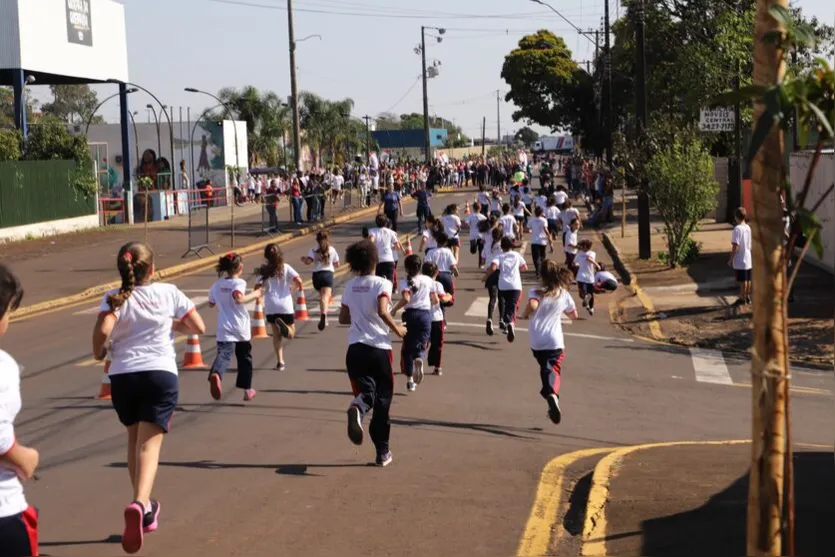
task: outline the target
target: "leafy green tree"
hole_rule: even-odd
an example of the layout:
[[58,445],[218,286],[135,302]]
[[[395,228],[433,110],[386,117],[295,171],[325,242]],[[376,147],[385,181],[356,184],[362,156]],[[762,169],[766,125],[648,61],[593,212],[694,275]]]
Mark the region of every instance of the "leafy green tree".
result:
[[97,188],[97,182],[94,175],[91,153],[85,136],[74,136],[69,133],[66,124],[56,118],[46,117],[38,125],[31,128],[27,140],[22,160],[72,160],[76,162],[76,169],[71,179],[73,187],[80,193],[87,196],[94,195]]
[[[15,122],[14,94],[12,89],[8,87],[0,87],[0,127],[15,127]],[[32,122],[34,111],[37,105],[37,101],[31,96],[31,91],[28,87],[25,94],[27,115],[28,122]]]
[[533,145],[539,138],[539,134],[535,132],[535,131],[528,127],[522,127],[515,135],[515,139],[521,142],[527,146]]
[[695,130],[689,129],[674,132],[666,143],[662,144],[646,164],[646,172],[648,180],[647,192],[653,205],[663,219],[668,250],[666,259],[672,268],[684,262],[693,244],[691,235],[697,228],[699,221],[715,208],[717,200],[718,185],[714,178],[712,157]]
[[[263,92],[252,86],[246,86],[241,89],[229,88],[222,89],[217,96],[229,106],[233,118],[247,122],[249,158],[251,167],[262,163],[271,166],[277,165],[281,157],[280,137],[290,130],[290,108],[274,93],[269,91]],[[226,117],[224,110],[217,110],[211,117],[220,120]]]
[[[99,103],[96,93],[87,85],[51,85],[50,89],[54,98],[51,103],[45,103],[42,107],[43,113],[53,116],[67,123],[74,124],[84,123],[90,118]],[[104,120],[99,117],[94,119],[94,123],[100,123]]]
[[16,161],[20,159],[22,155],[22,136],[17,130],[11,129],[0,129],[0,162],[11,161]]

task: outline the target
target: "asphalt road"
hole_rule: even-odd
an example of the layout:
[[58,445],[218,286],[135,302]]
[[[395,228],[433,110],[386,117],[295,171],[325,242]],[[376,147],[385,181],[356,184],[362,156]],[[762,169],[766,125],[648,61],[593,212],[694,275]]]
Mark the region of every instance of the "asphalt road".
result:
[[[464,248],[455,306],[449,310],[443,377],[428,376],[416,393],[407,394],[402,376],[396,376],[392,437],[393,464],[384,470],[367,466],[375,457],[370,444],[355,448],[345,436],[345,411],[352,397],[344,369],[347,329],[334,324],[321,334],[316,329],[317,295],[308,289],[307,304],[312,316],[286,350],[287,371],[277,372],[269,339],[254,342],[256,400],[244,404],[241,392],[228,387],[221,402],[211,401],[205,372],[181,371],[181,402],[165,444],[154,494],[162,503],[161,528],[147,537],[143,555],[213,556],[336,555],[514,555],[535,495],[543,466],[557,455],[579,449],[676,440],[744,439],[750,437],[750,391],[744,362],[726,361],[728,380],[704,382],[705,372],[690,352],[633,339],[610,324],[606,296],[599,297],[597,314],[565,325],[567,347],[562,386],[563,423],[555,427],[548,419],[539,391],[538,370],[528,347],[524,321],[514,345],[500,336],[486,337],[480,308],[486,296],[475,260]],[[24,409],[17,421],[18,437],[41,450],[40,480],[27,485],[27,498],[41,509],[42,554],[94,557],[121,554],[122,509],[132,498],[125,463],[125,434],[108,402],[94,401],[103,369],[90,361],[90,341],[96,302],[13,324],[2,344],[24,367]],[[793,403],[795,442],[830,445],[833,437],[831,372],[795,371],[799,392]],[[199,302],[216,277],[206,272],[173,281]],[[287,260],[308,279],[310,273],[298,260],[315,243],[308,237],[284,245]],[[359,237],[363,221],[334,227],[335,245],[340,252]],[[214,355],[215,310],[202,310],[209,334],[202,338],[203,358],[209,363]],[[437,199],[436,206],[465,201],[464,193]],[[260,259],[247,256],[246,269],[253,269]],[[337,296],[348,276],[338,279]]]

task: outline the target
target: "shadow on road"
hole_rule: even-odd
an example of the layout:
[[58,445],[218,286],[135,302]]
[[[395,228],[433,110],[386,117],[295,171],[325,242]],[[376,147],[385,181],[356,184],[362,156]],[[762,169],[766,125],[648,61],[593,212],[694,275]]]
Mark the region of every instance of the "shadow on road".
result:
[[[746,512],[749,477],[748,473],[712,497],[701,507],[688,511],[641,522],[643,541],[640,554],[648,556],[746,555]],[[835,516],[835,475],[833,471],[833,454],[829,452],[804,452],[795,454],[794,462],[795,480],[796,536],[796,555],[835,555],[835,540],[831,529]],[[788,553],[784,544],[784,554]]]
[[[121,543],[122,536],[117,534],[113,534],[104,539],[96,540],[61,541],[39,541],[39,547],[65,547],[89,545],[110,544],[117,544]],[[44,557],[50,557],[46,554],[40,554]]]
[[[281,464],[224,463],[208,460],[200,461],[172,462],[160,462],[159,466],[209,470],[252,469],[275,469],[275,473],[283,475],[310,476],[321,477],[323,474],[308,473],[309,469],[349,468],[366,467],[374,463],[329,463],[311,464],[305,463]],[[126,468],[127,464],[123,462],[116,462],[106,465],[111,468]]]

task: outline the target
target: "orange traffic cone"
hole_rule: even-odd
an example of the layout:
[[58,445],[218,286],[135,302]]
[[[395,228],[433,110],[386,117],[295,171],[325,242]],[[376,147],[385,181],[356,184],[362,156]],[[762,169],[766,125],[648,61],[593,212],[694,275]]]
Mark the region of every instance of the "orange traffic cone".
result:
[[199,335],[189,335],[187,339],[184,356],[182,367],[182,369],[204,369],[207,367],[203,361],[201,348],[200,344]]
[[295,321],[302,321],[309,320],[309,316],[306,304],[306,300],[305,295],[303,290],[300,290],[297,299],[295,309]]
[[268,338],[264,308],[261,299],[256,299],[254,314],[251,323],[251,335],[252,339]]
[[98,400],[111,400],[111,382],[109,378],[109,370],[111,366],[111,358],[108,351],[104,365],[104,373],[98,394],[94,398]]
[[413,254],[413,251],[410,237],[408,234],[406,238],[406,243],[405,256],[409,256]]

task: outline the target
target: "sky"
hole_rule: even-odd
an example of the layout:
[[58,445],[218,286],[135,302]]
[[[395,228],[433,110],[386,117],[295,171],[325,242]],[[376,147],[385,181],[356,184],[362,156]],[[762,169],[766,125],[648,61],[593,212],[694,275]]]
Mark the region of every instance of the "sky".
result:
[[[523,36],[544,27],[563,37],[579,62],[591,59],[595,44],[574,29],[591,30],[601,27],[606,0],[547,0],[570,24],[544,6],[525,0],[293,0],[299,90],[307,90],[331,99],[352,98],[355,102],[354,115],[422,112],[419,56],[413,50],[420,43],[421,25],[446,28],[441,44],[427,35],[427,62],[439,61],[440,76],[429,80],[430,113],[452,120],[470,136],[480,136],[483,117],[487,118],[487,136],[496,138],[500,121],[502,136],[517,130],[526,124],[512,121],[513,106],[503,100],[508,88],[500,76],[503,60]],[[213,102],[207,98],[184,92],[185,86],[216,92],[223,87],[251,85],[287,97],[290,87],[286,0],[120,0],[125,5],[130,79],[154,92],[164,104],[191,109],[193,117]],[[835,8],[830,0],[799,0],[794,3],[831,24],[835,22]],[[148,99],[142,92],[131,95],[131,104],[145,122]],[[118,120],[118,101],[112,100],[98,112],[110,123]],[[626,12],[617,0],[609,0],[612,20]],[[112,86],[99,87],[100,99],[115,91]],[[36,86],[34,96],[48,101],[49,95]],[[549,131],[535,126],[540,134]],[[497,104],[497,90],[503,98]]]

